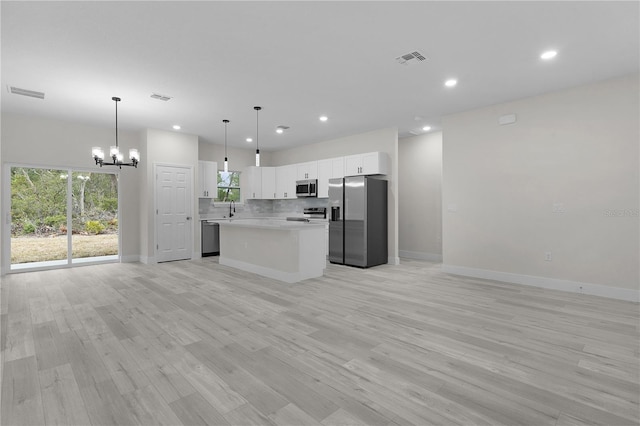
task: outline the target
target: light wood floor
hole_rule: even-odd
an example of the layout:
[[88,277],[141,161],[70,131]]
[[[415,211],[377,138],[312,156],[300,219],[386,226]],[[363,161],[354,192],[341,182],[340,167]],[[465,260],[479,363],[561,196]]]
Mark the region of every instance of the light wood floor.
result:
[[219,266],[215,257],[156,265],[114,264],[6,276],[1,280],[2,425],[72,424],[77,425],[197,425],[274,425],[458,425],[575,425],[580,424],[637,425],[639,421],[639,321],[638,304],[447,275],[435,264],[415,261],[363,270],[330,265],[324,277],[290,285]]

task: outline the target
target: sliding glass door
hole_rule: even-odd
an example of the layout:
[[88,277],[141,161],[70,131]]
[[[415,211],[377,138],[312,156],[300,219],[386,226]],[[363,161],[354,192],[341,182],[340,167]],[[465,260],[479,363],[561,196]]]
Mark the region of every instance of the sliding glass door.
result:
[[10,250],[12,271],[36,268],[44,268],[85,262],[112,261],[118,259],[119,236],[118,229],[118,175],[111,173],[81,172],[68,169],[53,169],[11,166],[11,239]]

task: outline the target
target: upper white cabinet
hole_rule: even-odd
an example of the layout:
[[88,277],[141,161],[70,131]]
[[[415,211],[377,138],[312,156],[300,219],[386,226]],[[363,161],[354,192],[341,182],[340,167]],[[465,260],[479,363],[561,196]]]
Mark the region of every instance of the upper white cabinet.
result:
[[358,154],[345,157],[345,176],[364,175],[373,175],[378,174],[385,175],[389,173],[389,162],[387,154],[382,152],[371,152],[373,153]]
[[251,199],[258,199],[262,198],[262,172],[260,167],[251,166],[246,168],[244,172],[242,178],[242,182],[241,193],[244,200]]
[[296,186],[295,188],[297,177],[297,165],[289,165],[285,166],[276,167],[276,198],[281,199],[296,199]]
[[261,167],[261,175],[262,181],[261,186],[262,190],[261,191],[262,199],[276,199],[277,192],[276,187],[276,167]]
[[318,161],[318,181],[317,194],[318,198],[328,198],[328,187],[329,189],[328,180],[334,178],[340,178],[344,176],[344,157],[340,157],[336,158],[328,159]]
[[217,194],[217,162],[205,161],[198,161],[198,198],[215,198]]
[[296,164],[297,174],[297,180],[314,179],[318,178],[318,161],[312,161],[308,162]]

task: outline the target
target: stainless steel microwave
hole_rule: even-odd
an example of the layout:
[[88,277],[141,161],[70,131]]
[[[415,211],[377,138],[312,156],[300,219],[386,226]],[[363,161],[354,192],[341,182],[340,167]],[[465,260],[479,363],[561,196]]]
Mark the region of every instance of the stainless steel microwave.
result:
[[309,179],[307,180],[300,180],[296,181],[296,197],[317,197],[317,179]]

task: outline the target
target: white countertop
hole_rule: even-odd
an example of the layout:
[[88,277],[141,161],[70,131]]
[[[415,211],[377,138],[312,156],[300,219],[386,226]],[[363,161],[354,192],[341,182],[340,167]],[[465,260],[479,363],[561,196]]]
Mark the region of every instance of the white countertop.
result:
[[254,228],[269,229],[292,230],[301,230],[313,228],[320,228],[324,229],[326,226],[326,222],[313,222],[287,221],[284,219],[240,219],[224,219],[217,221],[221,226],[245,227]]

